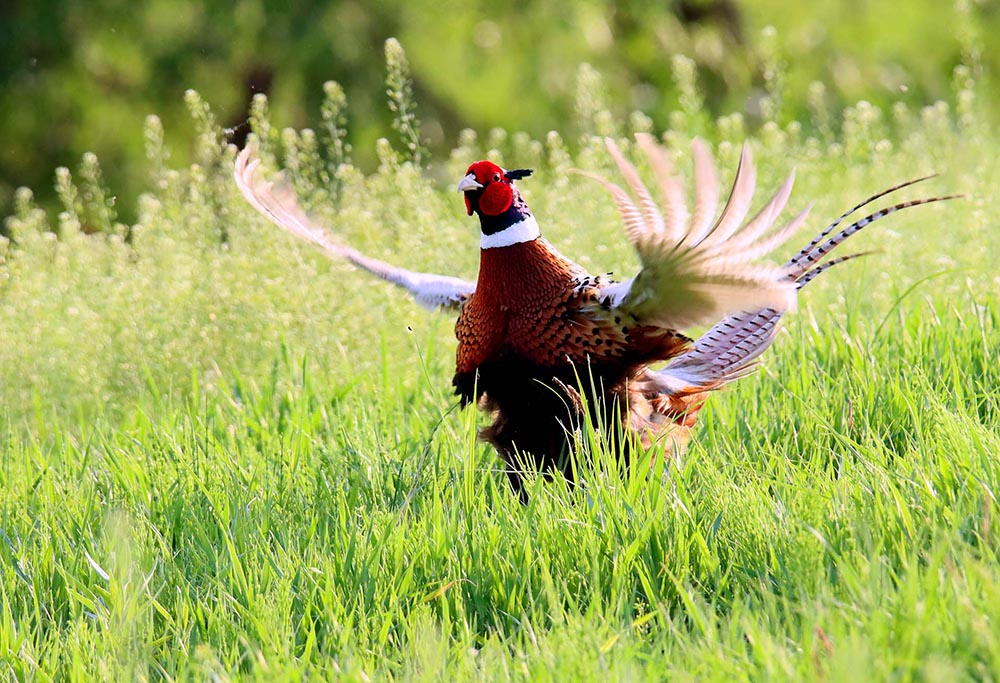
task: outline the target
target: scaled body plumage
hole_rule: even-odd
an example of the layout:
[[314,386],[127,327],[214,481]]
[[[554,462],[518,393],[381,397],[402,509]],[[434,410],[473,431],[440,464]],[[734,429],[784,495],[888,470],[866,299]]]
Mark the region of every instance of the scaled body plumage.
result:
[[[541,236],[538,224],[513,183],[531,171],[508,171],[488,161],[475,162],[459,184],[469,214],[480,218],[481,268],[476,282],[403,270],[336,243],[304,214],[287,184],[265,182],[256,174],[259,162],[248,148],[238,157],[235,178],[247,201],[276,224],[409,291],[427,308],[458,310],[455,387],[464,404],[476,403],[494,418],[482,434],[504,458],[512,487],[523,495],[522,476],[526,466],[559,471],[571,478],[580,424],[588,411],[607,443],[627,461],[638,446],[668,455],[684,448],[708,393],[752,372],[757,358],[773,341],[781,315],[794,304],[796,291],[828,268],[854,255],[818,263],[835,247],[868,224],[898,210],[947,198],[935,197],[893,205],[836,231],[845,217],[883,195],[924,179],[895,186],[866,200],[840,217],[781,268],[757,263],[790,238],[806,220],[808,209],[777,229],[773,228],[791,193],[792,176],[760,211],[747,221],[756,179],[748,146],[744,148],[730,198],[716,218],[719,190],[712,158],[703,142],[694,141],[695,203],[690,213],[663,149],[648,136],[636,136],[660,187],[659,205],[612,140],[606,143],[631,192],[594,175],[613,195],[642,266],[636,276],[622,283],[591,274],[559,253]],[[688,326],[719,321],[694,343],[679,331]]]

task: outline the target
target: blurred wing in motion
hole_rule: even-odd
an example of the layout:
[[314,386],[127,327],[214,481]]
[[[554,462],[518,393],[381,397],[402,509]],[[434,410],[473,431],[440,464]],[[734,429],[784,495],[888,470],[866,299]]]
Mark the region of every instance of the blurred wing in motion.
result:
[[261,162],[249,145],[237,157],[234,173],[235,181],[244,198],[259,212],[280,228],[320,246],[330,255],[342,258],[378,277],[408,290],[419,304],[431,310],[459,310],[475,290],[475,282],[453,277],[410,271],[364,255],[352,248],[334,242],[324,228],[314,223],[301,208],[290,184],[282,177],[275,182],[263,179],[258,171]]
[[694,140],[693,151],[695,175],[695,207],[689,212],[678,180],[673,174],[664,149],[648,135],[636,136],[660,187],[662,202],[658,205],[641,180],[635,167],[626,160],[612,139],[605,143],[636,200],[625,190],[599,176],[587,174],[609,189],[619,208],[629,237],[641,260],[641,271],[631,280],[606,286],[604,293],[610,304],[643,322],[675,330],[706,323],[737,312],[768,307],[783,311],[795,305],[795,285],[786,278],[788,270],[756,262],[783,244],[806,220],[808,208],[779,229],[771,231],[791,192],[794,174],[789,177],[771,200],[751,219],[746,221],[757,179],[749,147],[744,146],[732,192],[719,217],[715,220],[719,191],[715,167],[705,142]]
[[[752,372],[756,366],[756,359],[770,346],[778,330],[783,311],[770,307],[763,307],[728,316],[701,336],[691,350],[677,357],[661,370],[648,372],[642,379],[674,397],[694,394],[721,387]],[[840,244],[867,226],[893,213],[916,206],[957,198],[959,195],[931,197],[898,203],[870,214],[852,223],[832,236],[833,231],[850,215],[872,202],[893,192],[933,177],[927,176],[900,184],[873,195],[840,216],[784,265],[785,281],[800,290],[818,276],[836,265],[868,253],[855,253],[819,262]]]

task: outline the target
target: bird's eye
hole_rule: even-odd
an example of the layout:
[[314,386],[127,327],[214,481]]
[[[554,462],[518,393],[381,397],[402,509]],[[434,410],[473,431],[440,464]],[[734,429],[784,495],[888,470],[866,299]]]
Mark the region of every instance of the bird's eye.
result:
[[493,181],[495,182],[499,182],[501,179],[501,177],[499,173],[494,173],[493,177]]

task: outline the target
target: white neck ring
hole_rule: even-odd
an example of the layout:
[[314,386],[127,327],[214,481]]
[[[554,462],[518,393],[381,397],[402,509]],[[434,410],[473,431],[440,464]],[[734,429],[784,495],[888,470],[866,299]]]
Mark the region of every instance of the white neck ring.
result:
[[536,220],[533,216],[528,216],[522,221],[515,223],[500,231],[489,235],[481,234],[480,247],[484,249],[503,247],[534,240],[540,237],[540,230]]

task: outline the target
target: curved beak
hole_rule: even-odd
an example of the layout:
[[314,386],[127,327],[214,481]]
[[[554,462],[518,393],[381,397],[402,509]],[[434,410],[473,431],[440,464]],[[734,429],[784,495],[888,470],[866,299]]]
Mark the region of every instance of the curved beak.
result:
[[464,192],[479,189],[483,187],[476,179],[474,173],[470,173],[460,181],[457,187],[457,192]]

